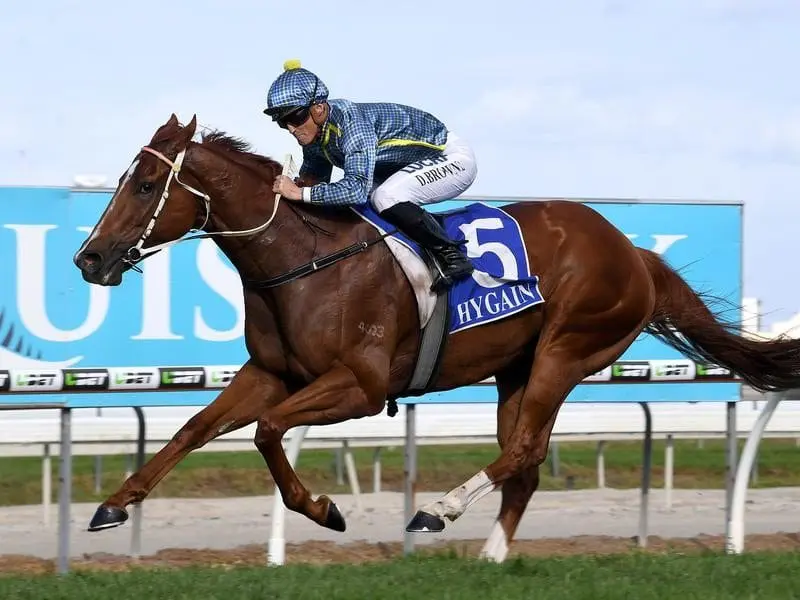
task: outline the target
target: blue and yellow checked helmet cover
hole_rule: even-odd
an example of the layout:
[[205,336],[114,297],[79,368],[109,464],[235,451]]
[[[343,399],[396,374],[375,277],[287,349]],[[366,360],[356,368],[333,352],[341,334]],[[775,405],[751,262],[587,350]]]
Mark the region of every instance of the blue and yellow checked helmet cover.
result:
[[296,108],[327,100],[329,92],[327,86],[312,72],[302,67],[299,60],[287,60],[284,64],[284,72],[280,74],[270,86],[267,97],[267,108],[263,111],[274,118],[278,117]]

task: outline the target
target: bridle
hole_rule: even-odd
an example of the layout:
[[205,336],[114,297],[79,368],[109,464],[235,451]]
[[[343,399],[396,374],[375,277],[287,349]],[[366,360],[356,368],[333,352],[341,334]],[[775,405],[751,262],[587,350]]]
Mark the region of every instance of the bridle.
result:
[[[207,194],[192,187],[180,180],[179,176],[188,147],[179,152],[173,162],[162,153],[146,146],[142,150],[156,157],[171,168],[154,213],[135,246],[131,247],[121,260],[137,271],[142,272],[135,264],[151,254],[182,241],[201,238],[207,238],[216,235],[229,237],[253,235],[266,229],[275,218],[281,195],[276,193],[272,213],[268,219],[260,225],[246,230],[205,232],[200,234],[187,236],[145,248],[144,244],[151,234],[156,222],[168,199],[170,185],[173,179],[183,188],[204,201],[205,217],[199,229],[193,228],[189,231],[200,231],[208,223],[211,213],[211,199]],[[253,289],[264,289],[280,286],[309,275],[364,251],[397,232],[396,228],[392,229],[366,241],[360,241],[296,267],[278,276],[263,280],[243,280],[244,286]],[[282,169],[282,175],[288,175],[294,172],[295,167],[292,155],[287,153]],[[309,223],[305,217],[300,218],[309,226],[318,229],[320,228]]]
[[[204,201],[205,215],[202,225],[198,228],[191,228],[190,232],[200,231],[207,225],[211,215],[211,199],[209,195],[181,181],[179,176],[188,147],[181,150],[173,162],[158,150],[145,146],[141,150],[156,157],[170,167],[169,173],[165,185],[154,212],[149,222],[135,246],[130,248],[122,260],[134,269],[140,270],[134,265],[149,255],[180,242],[201,238],[206,238],[216,235],[228,237],[246,236],[255,234],[264,230],[271,224],[275,217],[280,199],[280,193],[276,194],[272,213],[268,220],[260,225],[246,230],[205,232],[183,237],[145,248],[144,244],[150,236],[160,215],[164,208],[169,197],[170,185],[173,179],[182,187],[195,196],[200,198]],[[283,164],[282,174],[286,173],[293,164],[293,157],[288,153]]]

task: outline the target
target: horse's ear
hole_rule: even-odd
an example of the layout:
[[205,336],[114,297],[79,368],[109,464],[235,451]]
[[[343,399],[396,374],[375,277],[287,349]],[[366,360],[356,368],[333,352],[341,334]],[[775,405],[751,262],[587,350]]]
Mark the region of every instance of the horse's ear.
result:
[[185,126],[183,131],[183,135],[185,139],[185,143],[188,143],[194,136],[196,131],[197,123],[196,114],[194,114],[190,122]]
[[169,119],[155,131],[151,139],[150,144],[153,145],[168,139],[176,134],[176,133],[180,128],[180,124],[176,115],[172,113]]

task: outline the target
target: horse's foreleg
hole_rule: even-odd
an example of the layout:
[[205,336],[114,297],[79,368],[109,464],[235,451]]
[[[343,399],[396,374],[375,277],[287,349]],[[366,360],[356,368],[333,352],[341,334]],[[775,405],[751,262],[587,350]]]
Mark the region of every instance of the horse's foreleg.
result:
[[123,483],[120,488],[103,502],[97,510],[89,526],[91,532],[119,525],[126,521],[128,517],[125,507],[133,502],[141,502],[174,466],[189,453],[224,433],[236,430],[253,422],[270,406],[285,398],[287,394],[285,387],[279,379],[247,362],[215,400],[187,421],[166,445]]
[[[256,434],[255,443],[265,460],[287,508],[304,515],[316,523],[337,531],[344,531],[346,526],[343,517],[334,503],[325,494],[314,500],[289,463],[281,443],[284,434],[292,427],[308,425],[329,425],[350,419],[376,415],[383,409],[385,396],[385,385],[378,383],[382,378],[373,372],[371,378],[366,374],[357,377],[353,370],[345,366],[340,366],[325,374],[278,405],[260,418]],[[368,381],[371,385],[361,384],[362,379]]]

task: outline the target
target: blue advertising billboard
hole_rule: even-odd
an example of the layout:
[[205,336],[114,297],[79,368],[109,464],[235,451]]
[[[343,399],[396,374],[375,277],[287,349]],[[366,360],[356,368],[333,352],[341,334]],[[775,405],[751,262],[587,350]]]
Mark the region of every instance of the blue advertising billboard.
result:
[[[109,288],[85,284],[71,260],[111,198],[111,190],[83,190],[66,188],[0,187],[2,213],[0,274],[5,285],[0,288],[0,369],[186,365],[239,365],[247,359],[243,341],[244,312],[238,276],[212,240],[194,240],[166,249],[142,263],[143,274],[128,272],[121,286]],[[587,201],[639,245],[661,253],[694,286],[741,304],[742,270],[742,208],[741,204],[608,201]],[[619,400],[621,393],[633,400],[663,400],[681,398],[704,400],[738,400],[738,383],[688,384],[584,385],[570,397],[571,401]],[[677,352],[649,336],[639,336],[622,359],[654,359],[680,357]],[[174,403],[206,402],[215,392],[175,392]],[[503,205],[514,198],[463,198]],[[438,400],[465,400],[463,394],[440,396]],[[442,203],[435,210],[451,209],[462,201]],[[109,401],[114,394],[95,394],[99,403]],[[468,395],[479,401],[473,388]],[[119,401],[129,405],[131,397]]]

